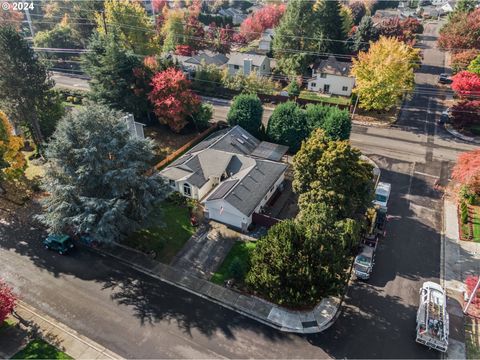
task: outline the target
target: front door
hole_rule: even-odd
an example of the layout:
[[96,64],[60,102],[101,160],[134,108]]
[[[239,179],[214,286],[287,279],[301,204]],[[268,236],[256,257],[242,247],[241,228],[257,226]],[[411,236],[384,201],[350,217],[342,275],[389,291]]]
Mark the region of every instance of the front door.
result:
[[324,90],[323,88],[324,93],[329,93],[330,85],[328,84],[324,84]]

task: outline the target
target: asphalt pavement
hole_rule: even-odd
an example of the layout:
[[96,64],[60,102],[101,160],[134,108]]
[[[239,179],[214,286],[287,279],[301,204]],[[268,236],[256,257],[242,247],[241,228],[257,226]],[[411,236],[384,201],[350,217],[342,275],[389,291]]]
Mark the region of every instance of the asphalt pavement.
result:
[[369,282],[357,282],[350,288],[340,317],[330,329],[318,335],[302,336],[282,333],[178,289],[154,280],[107,258],[80,250],[69,256],[63,257],[44,250],[40,243],[40,234],[29,223],[21,224],[2,223],[0,230],[0,276],[13,283],[23,299],[74,329],[124,357],[149,358],[247,358],[439,358],[440,354],[415,343],[415,315],[418,303],[418,290],[423,282],[428,280],[439,281],[440,266],[441,195],[432,188],[436,181],[447,182],[450,168],[459,152],[469,150],[474,146],[456,141],[434,123],[442,108],[442,95],[436,93],[436,74],[443,72],[444,54],[433,48],[439,24],[428,24],[421,44],[424,48],[424,64],[417,74],[417,90],[412,99],[405,102],[398,124],[393,128],[370,128],[354,126],[351,142],[375,160],[382,170],[382,181],[392,182],[392,193],[389,205],[389,219],[386,236],[379,245],[373,276]]

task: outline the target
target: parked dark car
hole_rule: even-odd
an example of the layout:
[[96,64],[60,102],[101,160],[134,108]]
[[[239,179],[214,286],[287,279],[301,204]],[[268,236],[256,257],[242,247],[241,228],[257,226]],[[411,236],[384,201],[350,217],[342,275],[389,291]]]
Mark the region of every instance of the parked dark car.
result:
[[448,74],[443,73],[439,75],[439,77],[438,82],[442,84],[450,84],[452,81],[449,76]]
[[55,235],[51,234],[53,235],[48,235],[43,242],[44,245],[46,249],[52,250],[57,252],[61,255],[65,254],[72,250],[74,247],[74,245],[72,241],[68,235]]

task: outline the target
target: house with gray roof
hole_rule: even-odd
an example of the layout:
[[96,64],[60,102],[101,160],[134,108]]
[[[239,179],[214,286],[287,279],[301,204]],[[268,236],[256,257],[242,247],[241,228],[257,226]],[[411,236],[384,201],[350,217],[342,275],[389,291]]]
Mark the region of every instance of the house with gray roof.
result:
[[251,225],[253,213],[260,213],[272,196],[281,187],[288,165],[280,161],[289,149],[285,146],[259,140],[239,126],[218,131],[194,147],[160,172],[160,176],[165,180],[173,191],[178,191],[184,196],[198,200],[203,204],[206,216],[211,219],[244,231]]
[[207,50],[203,50],[205,51],[200,51],[196,54],[191,56],[187,56],[171,54],[170,56],[181,66],[183,70],[188,71],[194,71],[199,70],[202,66],[209,65],[214,65],[220,67],[224,67],[229,60],[226,55],[219,53],[214,52]]
[[233,52],[229,54],[229,59],[227,63],[228,74],[232,76],[236,75],[237,73],[241,73],[248,76],[251,72],[255,72],[259,75],[263,76],[267,76],[271,73],[270,60],[266,55],[255,54],[249,53]]
[[355,78],[350,75],[351,63],[339,61],[333,56],[329,56],[328,59],[321,60],[312,67],[312,78],[308,80],[307,90],[328,94],[331,94],[345,96],[350,96],[355,83]]

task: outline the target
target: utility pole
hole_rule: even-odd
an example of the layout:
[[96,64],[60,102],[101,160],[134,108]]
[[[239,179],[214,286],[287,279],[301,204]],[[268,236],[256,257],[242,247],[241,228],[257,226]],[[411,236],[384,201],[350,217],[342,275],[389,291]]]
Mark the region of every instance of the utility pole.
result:
[[31,33],[32,39],[33,39],[35,35],[32,24],[31,18],[28,7],[26,7],[25,10],[25,12],[27,20],[29,27],[29,29]]
[[101,11],[102,17],[104,30],[106,35],[108,34],[107,26],[106,25],[106,21],[105,12],[103,10]]
[[359,96],[357,95],[353,110],[352,113],[351,118],[352,122],[356,111],[356,110],[359,100]]
[[473,299],[476,295],[476,293],[480,285],[480,275],[476,284],[476,285],[473,290],[465,307],[463,311],[464,313],[465,314],[466,314],[471,303]]

